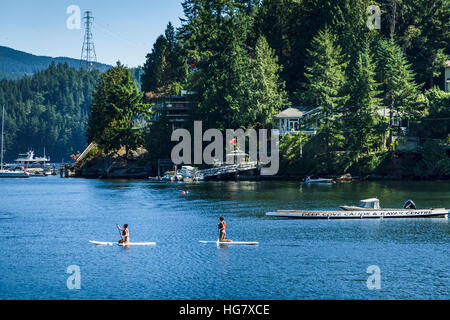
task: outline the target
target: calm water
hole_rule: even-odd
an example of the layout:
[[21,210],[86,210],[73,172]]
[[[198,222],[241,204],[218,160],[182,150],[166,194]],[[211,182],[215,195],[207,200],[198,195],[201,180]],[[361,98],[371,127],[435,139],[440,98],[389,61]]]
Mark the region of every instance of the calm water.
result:
[[[383,207],[399,207],[408,199],[413,199],[419,207],[450,207],[450,182],[365,182],[336,184],[331,186],[305,186],[295,182],[216,182],[193,184],[167,184],[145,181],[108,181],[44,177],[22,180],[0,180],[0,235],[2,242],[0,258],[0,299],[450,299],[449,225],[445,219],[353,220],[281,220],[265,217],[265,212],[278,209],[332,209],[343,204],[357,204],[359,199],[378,196]],[[215,240],[217,220],[223,214],[228,224],[228,237],[235,240],[260,241],[260,246],[238,246],[221,248],[199,244],[197,240]],[[115,223],[130,225],[132,241],[157,241],[157,247],[103,247],[89,244],[88,240],[115,241],[119,238]],[[81,272],[81,290],[68,290],[66,268],[71,265],[79,265]],[[372,264],[381,268],[381,290],[368,290],[366,283],[369,274],[365,271]]]

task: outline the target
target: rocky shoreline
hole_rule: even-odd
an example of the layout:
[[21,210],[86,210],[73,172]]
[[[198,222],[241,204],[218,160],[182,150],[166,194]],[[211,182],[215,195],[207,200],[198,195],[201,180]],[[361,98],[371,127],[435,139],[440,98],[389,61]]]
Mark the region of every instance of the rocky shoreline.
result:
[[[144,164],[134,161],[123,163],[119,161],[112,164],[108,163],[87,167],[67,167],[64,176],[69,177],[96,179],[137,179],[158,181],[159,179],[155,175],[155,171],[148,162]],[[282,175],[264,176],[255,172],[252,174],[245,174],[229,175],[219,178],[210,180],[233,181],[303,181],[306,177],[302,175]],[[342,175],[325,175],[320,177],[325,178],[329,178],[336,182],[369,181],[389,181],[387,180],[397,181],[418,180],[417,178],[400,176],[371,174],[360,176],[353,176],[350,174],[344,174]],[[448,180],[450,177],[444,176],[434,180]]]

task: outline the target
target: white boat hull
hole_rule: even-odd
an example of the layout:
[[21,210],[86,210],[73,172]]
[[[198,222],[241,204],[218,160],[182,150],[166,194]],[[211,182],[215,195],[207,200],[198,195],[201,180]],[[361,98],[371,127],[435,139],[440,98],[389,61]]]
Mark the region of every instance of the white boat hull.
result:
[[30,177],[29,173],[25,172],[10,171],[4,170],[5,171],[0,171],[0,178],[28,178]]
[[303,182],[306,184],[313,184],[322,183],[329,184],[333,183],[333,180],[331,179],[310,179],[312,180],[307,180]]
[[318,211],[296,210],[279,210],[275,212],[267,212],[265,216],[269,216],[285,218],[310,219],[364,219],[397,218],[416,218],[435,217],[448,218],[450,210],[442,208],[437,209],[415,209],[407,210],[409,209],[375,210],[368,210],[360,211],[362,210],[348,211]]

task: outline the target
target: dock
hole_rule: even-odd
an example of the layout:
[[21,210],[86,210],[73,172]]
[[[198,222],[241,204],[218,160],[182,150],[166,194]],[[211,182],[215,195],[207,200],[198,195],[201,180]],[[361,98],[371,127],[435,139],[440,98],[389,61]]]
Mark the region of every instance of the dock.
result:
[[258,169],[258,165],[257,162],[244,162],[246,163],[234,164],[224,165],[207,169],[199,170],[199,176],[205,179],[219,178],[219,177],[227,175],[239,174],[239,173]]

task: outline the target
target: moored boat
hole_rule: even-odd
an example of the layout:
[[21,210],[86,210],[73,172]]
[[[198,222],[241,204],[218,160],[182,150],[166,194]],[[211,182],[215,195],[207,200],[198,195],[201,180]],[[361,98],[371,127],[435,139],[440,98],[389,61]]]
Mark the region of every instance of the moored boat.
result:
[[313,179],[308,176],[307,176],[304,181],[304,183],[309,184],[324,183],[328,184],[333,183],[333,181],[332,179],[322,178]]
[[423,218],[427,217],[448,218],[450,210],[443,208],[434,208],[430,209],[411,209],[383,210],[353,211],[320,211],[298,210],[279,210],[275,212],[267,212],[266,215],[271,216],[285,218],[310,219],[359,219],[402,218]]
[[52,175],[52,171],[51,167],[46,163],[50,161],[50,158],[45,156],[45,147],[44,149],[44,156],[42,157],[35,156],[34,151],[30,150],[24,154],[19,154],[19,157],[15,161],[17,166],[24,167],[27,172],[29,172],[30,176],[47,176]]
[[419,218],[432,217],[447,218],[450,211],[449,209],[442,208],[416,209],[414,202],[412,200],[408,200],[402,209],[381,209],[377,198],[367,199],[361,200],[358,207],[352,206],[341,206],[342,210],[320,210],[316,211],[310,210],[278,210],[275,212],[267,212],[266,215],[270,216],[286,218],[309,219],[348,219],[401,218]]
[[0,172],[0,178],[26,178],[30,177],[30,174],[28,172],[16,170],[7,170],[1,169]]

